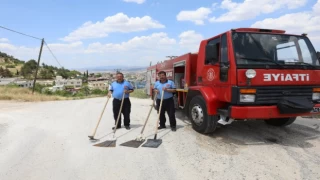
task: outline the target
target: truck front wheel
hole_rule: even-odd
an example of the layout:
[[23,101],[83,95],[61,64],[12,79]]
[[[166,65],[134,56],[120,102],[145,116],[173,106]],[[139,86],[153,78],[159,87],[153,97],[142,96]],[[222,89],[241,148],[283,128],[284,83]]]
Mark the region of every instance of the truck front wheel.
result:
[[206,134],[214,132],[217,126],[218,116],[211,116],[207,114],[207,109],[205,101],[203,97],[199,95],[196,95],[191,101],[189,105],[189,117],[192,123],[192,126],[194,130],[200,133]]
[[269,125],[276,126],[286,126],[292,124],[296,119],[296,117],[291,117],[293,118],[283,118],[275,119],[265,120],[265,123]]

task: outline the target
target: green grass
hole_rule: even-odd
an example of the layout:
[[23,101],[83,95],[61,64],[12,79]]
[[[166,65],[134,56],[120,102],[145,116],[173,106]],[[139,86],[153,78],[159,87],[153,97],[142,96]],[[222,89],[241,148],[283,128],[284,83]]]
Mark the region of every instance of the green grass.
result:
[[150,97],[144,92],[144,89],[135,89],[134,92],[133,91],[130,95],[130,97],[140,98],[141,99],[146,99]]
[[0,86],[0,100],[11,100],[26,101],[30,102],[45,101],[51,101],[64,100],[68,100],[68,98],[59,96],[52,96],[41,94],[40,94],[36,92],[33,95],[31,90],[27,88],[23,88],[12,86]]

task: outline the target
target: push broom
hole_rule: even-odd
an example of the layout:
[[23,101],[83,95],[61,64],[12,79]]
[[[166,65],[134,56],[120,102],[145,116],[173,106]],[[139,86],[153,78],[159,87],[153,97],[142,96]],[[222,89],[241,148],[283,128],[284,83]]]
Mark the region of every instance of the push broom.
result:
[[128,141],[119,145],[123,146],[137,148],[145,141],[145,137],[143,135],[144,130],[149,118],[155,102],[157,96],[157,92],[156,92],[150,109],[147,117],[144,123],[144,125],[139,136],[134,140]]

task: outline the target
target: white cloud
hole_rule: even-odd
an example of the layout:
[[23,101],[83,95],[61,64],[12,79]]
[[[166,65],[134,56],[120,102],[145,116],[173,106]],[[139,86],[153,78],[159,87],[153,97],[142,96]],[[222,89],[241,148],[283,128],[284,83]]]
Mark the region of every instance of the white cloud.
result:
[[8,42],[10,41],[6,38],[0,38],[0,42]]
[[139,4],[143,4],[146,0],[122,0],[125,2],[131,2]]
[[[171,37],[166,33],[161,32],[143,36],[137,36],[123,42],[117,43],[111,43],[105,44],[98,42],[87,45],[84,44],[80,41],[69,43],[49,43],[48,45],[61,64],[67,68],[76,67],[90,67],[97,66],[118,65],[125,64],[131,66],[148,66],[151,60],[154,64],[158,61],[163,61],[169,55],[182,55],[189,52],[197,52],[200,42],[204,37],[192,30],[189,30],[181,33],[177,38]],[[0,51],[4,52],[26,61],[32,59],[37,59],[40,47],[28,47],[18,46],[7,43],[0,43]],[[54,66],[59,66],[46,47],[44,45],[41,61]]]
[[200,42],[200,41],[204,39],[204,38],[201,34],[197,33],[193,30],[189,30],[189,31],[182,32],[179,36],[180,40],[179,43],[181,47],[188,50],[192,52],[197,52],[199,48]]
[[102,22],[99,21],[95,23],[93,23],[90,21],[85,23],[80,27],[76,30],[72,32],[67,36],[63,38],[62,39],[62,40],[67,41],[77,41],[82,39],[99,38],[105,37],[108,36],[108,33],[117,32],[122,32],[124,33],[129,32],[142,31],[154,28],[164,28],[165,26],[154,20],[149,16],[137,17],[129,17],[125,14],[121,13],[118,13],[117,15],[111,16],[106,17]]
[[313,10],[314,14],[320,15],[320,0],[318,0],[316,4],[313,6]]
[[317,5],[316,3],[313,7],[314,12],[310,11],[295,13],[288,14],[281,16],[278,18],[268,18],[261,21],[258,21],[254,23],[251,27],[261,28],[265,28],[280,29],[286,30],[287,33],[291,33],[298,34],[307,33],[309,38],[314,44],[318,48],[320,48],[320,14],[317,14],[316,10],[315,10],[320,4],[320,0],[318,0]]
[[276,28],[281,29],[283,29],[289,32],[297,33],[301,34],[302,33],[308,33],[319,32],[320,30],[320,16],[316,16],[311,13],[307,12],[299,12],[301,13],[296,13],[288,14],[281,16],[278,18],[268,18],[261,21],[258,21],[253,24],[252,27],[267,28],[273,27],[272,28],[272,29]]
[[76,41],[78,42],[73,42],[68,44],[58,43],[54,43],[48,44],[49,48],[55,53],[82,53],[84,50],[83,43],[80,41]]
[[[6,43],[0,43],[0,52],[4,52],[17,58],[21,60],[27,61],[31,59],[37,59],[39,54],[40,48],[41,47],[33,47],[17,46],[12,44]],[[52,44],[48,43],[48,45],[51,50],[59,61],[63,61],[64,62],[59,62],[63,65],[68,64],[64,61],[66,55],[73,56],[76,54],[78,57],[82,55],[84,51],[84,48],[82,42],[73,42],[75,43],[66,44],[56,43]],[[41,59],[41,63],[43,62],[48,63],[52,65],[58,66],[58,64],[53,57],[46,46],[45,44],[43,47]]]
[[240,3],[234,2],[231,0],[223,0],[220,6],[221,10],[222,9],[228,10],[228,12],[223,14],[219,17],[214,17],[210,18],[210,22],[226,22],[239,21],[252,19],[262,14],[269,14],[277,11],[278,10],[285,8],[291,9],[295,9],[300,7],[306,4],[307,0],[280,0],[282,1],[276,0],[261,0],[257,1],[251,0],[244,0],[244,2]]
[[177,18],[178,21],[189,21],[193,22],[198,25],[203,25],[205,20],[209,17],[208,16],[211,12],[210,8],[201,7],[196,10],[192,11],[180,11],[176,18]]
[[6,53],[6,54],[11,55],[21,60],[25,60],[36,59],[38,55],[40,48],[41,47],[36,48],[32,48],[23,46],[16,46],[12,44],[6,43],[0,43],[0,51]]
[[112,43],[106,44],[102,44],[98,42],[96,43],[89,44],[88,49],[85,51],[88,53],[93,53],[100,52],[98,53],[116,52],[120,52],[127,51],[125,52],[142,51],[140,52],[149,51],[158,51],[167,47],[171,45],[176,44],[176,40],[168,37],[169,36],[165,33],[162,32],[158,33],[154,33],[149,36],[145,36],[135,37],[126,42],[124,42],[116,44]]

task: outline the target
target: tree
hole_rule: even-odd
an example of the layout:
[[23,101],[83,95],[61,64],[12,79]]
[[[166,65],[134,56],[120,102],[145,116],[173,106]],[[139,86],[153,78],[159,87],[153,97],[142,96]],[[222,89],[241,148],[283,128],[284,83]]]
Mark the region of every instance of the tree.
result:
[[67,70],[62,67],[63,68],[61,68],[57,70],[57,74],[58,76],[62,76],[64,79],[68,79],[69,75],[68,77],[68,70]]
[[33,60],[30,60],[24,64],[21,68],[21,75],[25,77],[23,78],[27,78],[27,79],[32,77],[33,76],[35,71],[37,67],[37,63],[36,61],[32,59]]
[[84,86],[82,89],[82,90],[85,94],[87,97],[90,92],[90,90],[88,86]]
[[3,75],[4,73],[4,68],[3,70],[2,66],[0,66],[0,76],[5,76]]
[[9,71],[10,70],[6,68],[3,73],[3,76],[6,77],[13,77],[13,74]]
[[98,73],[94,76],[97,77],[99,77],[97,78],[102,77],[101,73]]
[[19,75],[19,71],[17,69],[16,73],[17,77]]

